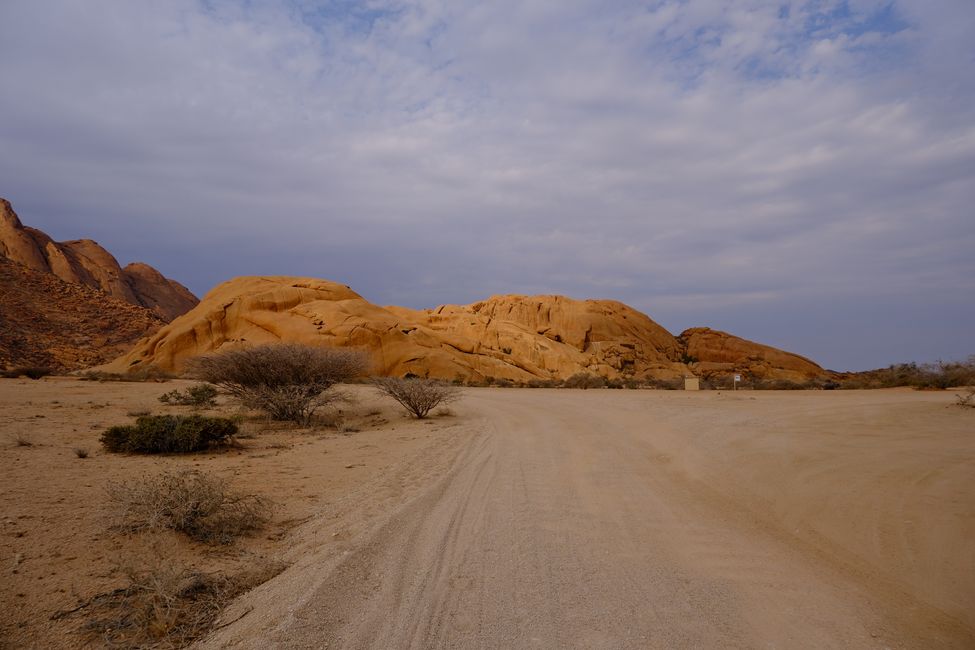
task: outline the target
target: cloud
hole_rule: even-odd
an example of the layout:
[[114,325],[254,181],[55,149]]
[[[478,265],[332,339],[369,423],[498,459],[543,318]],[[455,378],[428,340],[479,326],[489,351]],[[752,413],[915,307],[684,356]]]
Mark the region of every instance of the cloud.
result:
[[[343,280],[378,302],[429,306],[502,292],[557,292],[627,301],[674,329],[709,323],[758,339],[785,309],[800,315],[776,341],[834,367],[878,365],[908,357],[965,356],[972,345],[960,326],[931,344],[932,317],[898,328],[883,350],[871,345],[893,308],[937,309],[944,320],[970,323],[974,315],[975,81],[971,74],[975,12],[967,1],[733,1],[447,3],[432,0],[351,2],[12,2],[0,4],[0,76],[6,83],[0,98],[0,189],[26,220],[60,238],[93,235],[123,257],[145,259],[199,291],[239,273],[311,274]],[[830,314],[840,303],[859,314],[854,320]]]

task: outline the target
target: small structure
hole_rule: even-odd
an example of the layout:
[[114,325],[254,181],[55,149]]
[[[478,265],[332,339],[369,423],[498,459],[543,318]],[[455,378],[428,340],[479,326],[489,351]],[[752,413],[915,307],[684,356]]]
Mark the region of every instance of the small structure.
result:
[[688,376],[684,376],[684,390],[689,391],[696,391],[700,390],[700,381],[698,377]]

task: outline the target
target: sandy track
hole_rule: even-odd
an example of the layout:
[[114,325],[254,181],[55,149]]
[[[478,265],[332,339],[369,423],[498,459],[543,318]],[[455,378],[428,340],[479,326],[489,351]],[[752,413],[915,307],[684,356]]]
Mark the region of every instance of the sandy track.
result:
[[238,603],[225,618],[241,617],[209,640],[212,647],[367,648],[671,648],[675,647],[786,648],[885,648],[972,647],[975,592],[975,451],[972,415],[950,407],[951,396],[894,391],[860,393],[670,394],[642,391],[479,391],[469,391],[461,414],[475,422],[449,471],[443,464],[425,486],[413,479],[414,492],[340,547],[318,539],[314,526],[307,530],[304,561]]

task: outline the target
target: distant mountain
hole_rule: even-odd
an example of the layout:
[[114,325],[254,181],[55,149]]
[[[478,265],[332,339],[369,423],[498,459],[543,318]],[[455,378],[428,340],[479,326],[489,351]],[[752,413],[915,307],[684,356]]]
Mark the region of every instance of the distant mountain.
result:
[[120,373],[153,366],[166,371],[180,371],[188,359],[228,347],[285,341],[316,345],[364,347],[372,354],[375,374],[431,376],[446,379],[482,380],[491,377],[523,382],[535,379],[564,379],[582,371],[610,378],[673,379],[688,375],[714,377],[740,373],[749,378],[798,381],[827,377],[829,373],[806,358],[705,328],[687,330],[678,339],[641,312],[621,303],[607,300],[576,300],[562,296],[501,295],[468,305],[446,305],[430,310],[375,306],[346,286],[325,280],[291,277],[239,277],[215,287],[195,308],[166,326],[106,367]]
[[135,342],[157,331],[165,323],[153,310],[131,304],[83,284],[66,282],[51,273],[37,271],[0,255],[0,369],[27,366],[41,366],[60,371],[78,369],[100,364],[116,357],[132,347]]
[[23,225],[7,200],[0,198],[0,256],[21,264],[37,272],[52,274],[63,281],[92,287],[131,304],[151,309],[164,321],[168,322],[192,309],[199,301],[186,287],[165,277],[152,267],[141,263],[132,263],[123,268],[110,253],[94,241],[86,239],[63,242],[56,242],[44,232]]

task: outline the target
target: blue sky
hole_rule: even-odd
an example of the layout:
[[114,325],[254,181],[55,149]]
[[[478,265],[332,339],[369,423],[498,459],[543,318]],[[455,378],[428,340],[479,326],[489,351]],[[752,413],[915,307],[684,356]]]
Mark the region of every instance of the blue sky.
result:
[[902,361],[964,358],[975,350],[975,60],[975,5],[968,0],[770,2],[699,0],[643,2],[536,1],[476,3],[431,1],[257,2],[4,0],[0,9],[0,194],[11,200],[23,219],[59,239],[92,236],[123,261],[145,260],[202,295],[216,283],[241,274],[303,274],[342,281],[377,303],[423,307],[474,301],[495,293],[553,293],[623,300],[675,332],[704,324],[804,354],[833,369],[863,369]]

